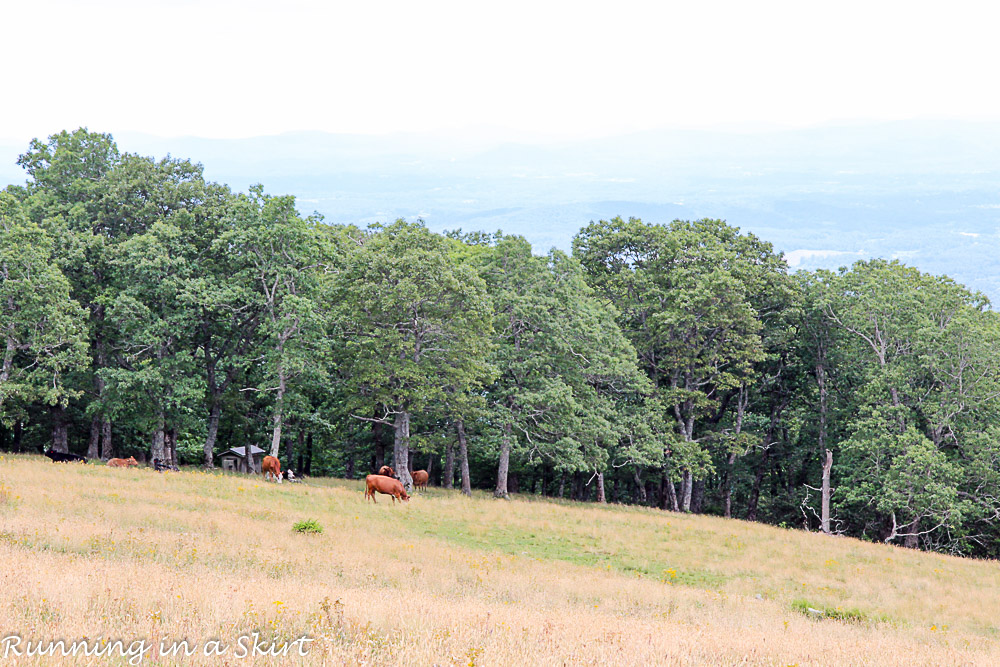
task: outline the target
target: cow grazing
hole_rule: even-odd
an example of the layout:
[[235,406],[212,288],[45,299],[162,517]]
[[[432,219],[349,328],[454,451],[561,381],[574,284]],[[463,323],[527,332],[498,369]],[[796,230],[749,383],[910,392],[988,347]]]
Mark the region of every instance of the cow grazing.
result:
[[428,482],[429,478],[429,474],[424,470],[413,471],[412,477],[414,488],[422,488],[426,489]]
[[169,461],[153,458],[153,464],[154,470],[158,472],[169,471],[180,471],[176,466],[171,465]]
[[127,459],[115,458],[109,459],[106,464],[110,467],[127,467],[138,466],[138,463],[133,455]]
[[365,498],[371,498],[373,503],[378,503],[375,499],[375,492],[392,496],[394,504],[397,498],[401,501],[408,501],[409,497],[400,481],[383,475],[368,475],[366,478],[366,485]]
[[264,480],[267,481],[269,477],[280,484],[282,481],[282,477],[279,460],[275,457],[268,455],[263,458],[262,465],[262,472],[264,475]]
[[291,483],[301,483],[301,480],[297,477],[292,469],[288,468],[289,469],[284,470],[282,474],[285,480],[289,481]]
[[59,452],[50,449],[43,454],[54,462],[78,462],[87,463],[87,459],[82,456],[66,452]]
[[379,470],[377,474],[379,475],[386,476],[391,478],[398,479],[396,472],[389,466],[383,465]]

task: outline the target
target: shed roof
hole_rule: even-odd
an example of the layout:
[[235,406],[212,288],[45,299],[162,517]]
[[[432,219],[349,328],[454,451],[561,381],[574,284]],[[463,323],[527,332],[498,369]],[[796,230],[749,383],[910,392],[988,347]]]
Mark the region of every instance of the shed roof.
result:
[[[243,458],[246,456],[245,447],[233,447],[219,455],[219,456],[234,455]],[[254,445],[250,445],[250,451],[252,456],[265,453],[264,450]]]

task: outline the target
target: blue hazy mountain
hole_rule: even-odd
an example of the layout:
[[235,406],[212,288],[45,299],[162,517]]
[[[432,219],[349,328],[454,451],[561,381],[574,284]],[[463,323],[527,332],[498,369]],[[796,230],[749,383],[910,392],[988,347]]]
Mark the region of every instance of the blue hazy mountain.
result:
[[[898,258],[927,272],[947,275],[996,299],[1000,297],[1000,260],[996,252],[1000,223],[1000,123],[915,121],[828,126],[796,130],[716,131],[663,130],[593,140],[533,142],[479,135],[423,134],[371,136],[300,133],[232,140],[115,135],[121,149],[156,156],[171,154],[203,163],[207,177],[240,190],[260,181],[271,194],[295,194],[302,213],[320,212],[328,222],[359,224],[422,218],[431,229],[497,230],[524,235],[540,253],[553,246],[568,250],[574,234],[590,221],[621,215],[655,222],[706,217],[720,218],[760,236],[785,252],[793,268],[835,268],[866,257]],[[0,182],[21,182],[25,178],[14,162],[26,146],[0,145]]]

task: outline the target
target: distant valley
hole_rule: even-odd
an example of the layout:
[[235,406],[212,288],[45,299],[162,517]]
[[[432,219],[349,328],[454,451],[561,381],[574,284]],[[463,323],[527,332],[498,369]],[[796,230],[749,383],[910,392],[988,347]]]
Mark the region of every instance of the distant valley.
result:
[[[121,149],[161,157],[168,153],[203,163],[207,177],[241,190],[260,181],[271,194],[295,194],[302,213],[320,212],[328,222],[364,225],[399,218],[423,218],[430,229],[498,230],[526,236],[540,254],[551,247],[569,250],[573,235],[591,220],[633,216],[652,222],[709,217],[724,219],[773,243],[787,258],[792,269],[834,268],[873,256],[895,258],[929,272],[946,275],[1000,300],[1000,124],[917,121],[756,132],[661,131],[574,142],[526,143],[507,138],[443,135],[342,136],[318,133],[300,133],[235,140],[215,140],[115,134]],[[24,182],[24,175],[14,162],[27,145],[0,144],[0,184]]]

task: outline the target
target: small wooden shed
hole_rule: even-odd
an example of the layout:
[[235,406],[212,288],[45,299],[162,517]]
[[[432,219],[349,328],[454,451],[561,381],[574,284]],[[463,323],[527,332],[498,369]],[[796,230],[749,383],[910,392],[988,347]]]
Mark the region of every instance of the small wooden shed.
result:
[[[220,464],[223,470],[228,471],[244,473],[248,472],[245,458],[246,454],[245,447],[234,447],[219,455]],[[261,469],[262,461],[265,451],[257,446],[250,445],[250,453],[253,459],[254,468],[258,471]]]

